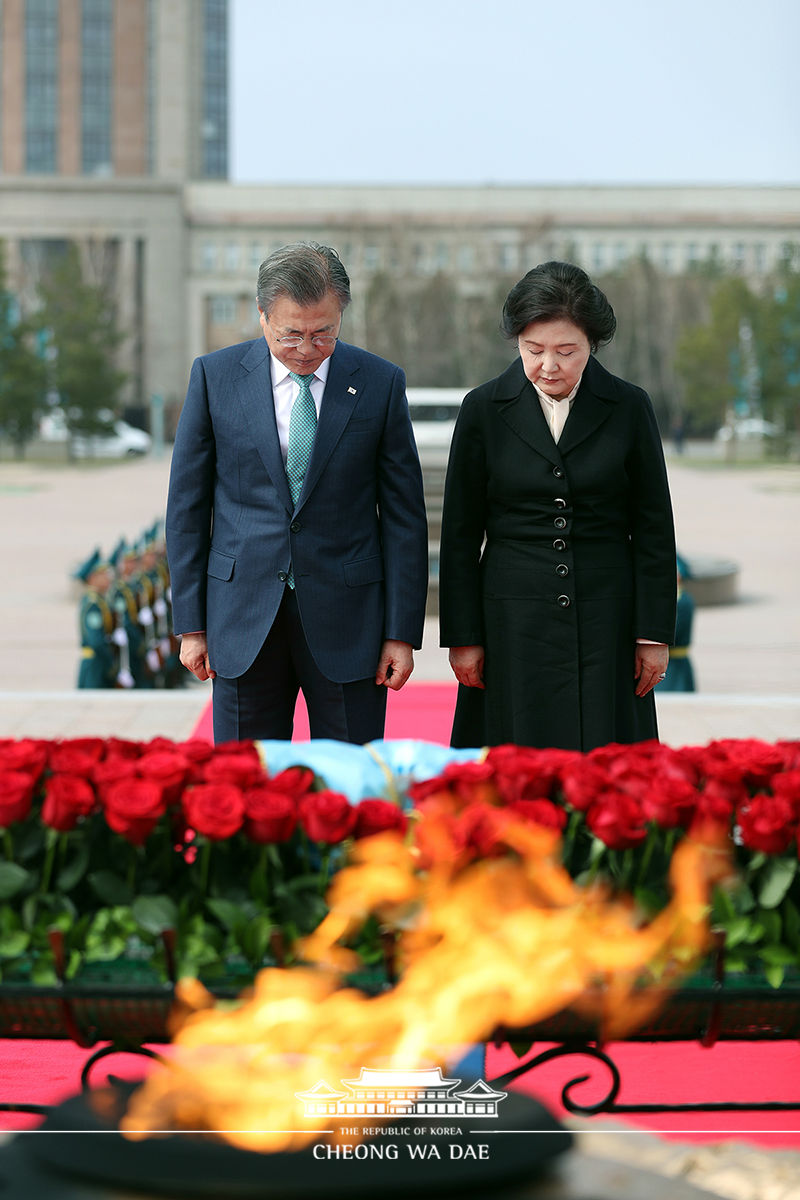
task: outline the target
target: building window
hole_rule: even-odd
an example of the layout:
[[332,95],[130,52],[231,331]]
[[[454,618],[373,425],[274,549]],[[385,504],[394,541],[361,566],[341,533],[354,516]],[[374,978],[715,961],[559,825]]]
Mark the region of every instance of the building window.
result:
[[249,256],[248,260],[250,269],[256,272],[259,270],[261,263],[266,256],[263,252],[263,247],[261,243],[251,242],[249,250]]
[[674,245],[670,242],[662,242],[660,249],[660,264],[663,270],[669,271],[673,268],[674,262]]
[[629,256],[628,247],[624,242],[617,242],[614,246],[614,263],[615,267],[622,267],[626,262]]
[[374,245],[366,245],[363,251],[363,267],[366,272],[376,272],[380,267],[380,248]]
[[473,245],[469,244],[464,244],[459,247],[457,258],[458,272],[465,274],[471,274],[475,269],[475,250]]
[[25,10],[25,137],[26,171],[33,173],[56,173],[57,167],[58,123],[58,64],[59,42],[58,0],[28,0]]
[[450,255],[447,243],[440,241],[436,243],[433,258],[433,266],[435,271],[447,271],[450,264]]
[[227,99],[228,85],[227,0],[204,0],[202,118],[201,130],[202,148],[202,175],[206,178],[226,178],[228,170],[228,104]]
[[236,297],[228,295],[214,295],[209,298],[209,313],[211,325],[229,326],[235,323],[237,314]]
[[499,270],[506,272],[512,272],[518,270],[519,260],[519,249],[517,245],[513,243],[502,243],[498,248],[497,256]]
[[239,271],[240,266],[240,248],[238,243],[232,242],[226,244],[224,254],[224,270],[231,272]]
[[112,171],[112,89],[113,33],[111,0],[83,0],[82,8],[81,51],[81,99],[82,169],[85,174],[106,174]]
[[595,242],[592,247],[592,264],[594,271],[601,271],[605,269],[606,263],[606,248],[604,243],[600,242]]
[[217,262],[217,252],[216,245],[212,242],[207,241],[200,244],[200,267],[203,272],[212,272],[216,270]]

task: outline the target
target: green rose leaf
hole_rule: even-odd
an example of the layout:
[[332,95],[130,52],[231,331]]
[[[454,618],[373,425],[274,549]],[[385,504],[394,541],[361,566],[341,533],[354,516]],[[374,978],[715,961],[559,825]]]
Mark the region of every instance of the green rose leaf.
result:
[[758,902],[764,908],[773,908],[781,903],[793,881],[798,867],[798,862],[796,858],[774,857],[768,861],[758,881]]
[[791,899],[787,898],[782,905],[781,911],[783,916],[784,932],[784,938],[787,944],[796,950],[800,950],[800,911]]
[[76,851],[70,859],[57,874],[55,888],[57,892],[67,892],[73,889],[85,874],[90,862],[90,849],[87,839],[77,843]]
[[773,988],[777,989],[781,987],[784,979],[785,969],[783,965],[774,964],[766,966],[764,974],[767,980]]
[[245,916],[240,906],[228,900],[211,898],[206,901],[206,907],[226,929],[230,930],[235,928],[245,920]]
[[14,958],[24,953],[30,943],[30,935],[20,929],[16,931],[3,934],[0,938],[0,957],[5,958]]
[[0,865],[0,900],[5,900],[17,895],[34,882],[33,875],[16,863],[3,861]]
[[132,903],[133,897],[130,887],[120,876],[109,870],[102,870],[90,873],[88,880],[94,892],[103,903],[110,905],[128,905]]
[[796,964],[798,960],[797,954],[785,946],[772,944],[762,947],[759,951],[760,958],[766,963],[773,965],[787,966]]
[[159,934],[169,929],[176,929],[178,921],[178,908],[172,899],[165,895],[155,895],[153,896],[140,896],[135,899],[132,906],[132,913],[137,923],[146,931],[153,934]]

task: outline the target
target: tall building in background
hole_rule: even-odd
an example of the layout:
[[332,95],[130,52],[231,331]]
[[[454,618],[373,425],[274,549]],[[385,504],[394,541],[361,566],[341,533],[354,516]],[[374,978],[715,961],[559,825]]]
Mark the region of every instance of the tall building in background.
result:
[[225,179],[228,171],[227,54],[227,0],[0,0],[0,170],[3,174],[177,180]]
[[105,285],[124,336],[118,363],[128,376],[127,403],[144,417],[154,397],[177,399],[185,383],[184,295],[187,272],[184,191],[189,182],[226,180],[228,165],[228,0],[0,0],[0,230],[9,282],[24,307],[34,306],[42,274],[69,241],[78,246],[86,279]]

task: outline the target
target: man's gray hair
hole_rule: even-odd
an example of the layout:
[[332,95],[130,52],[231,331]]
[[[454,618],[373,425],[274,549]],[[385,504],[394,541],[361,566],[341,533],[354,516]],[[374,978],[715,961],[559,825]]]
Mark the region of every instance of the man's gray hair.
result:
[[271,254],[261,263],[258,274],[256,298],[259,310],[268,316],[276,300],[281,296],[287,296],[303,308],[323,300],[330,291],[336,296],[343,311],[350,302],[350,279],[335,249],[313,242],[299,242],[282,247]]

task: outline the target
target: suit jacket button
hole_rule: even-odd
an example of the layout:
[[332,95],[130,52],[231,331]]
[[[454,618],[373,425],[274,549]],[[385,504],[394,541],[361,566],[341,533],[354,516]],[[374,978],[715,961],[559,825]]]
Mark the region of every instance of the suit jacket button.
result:
[[563,563],[559,563],[556,568],[556,574],[560,577],[566,577],[569,573],[569,567]]
[[556,466],[553,469],[553,473],[555,477],[560,479],[564,477],[564,472],[560,467]]
[[298,521],[293,521],[290,526],[291,532],[296,533],[300,531],[301,527],[301,523]]
[[566,543],[564,539],[560,538],[556,538],[553,542],[553,548],[558,551],[562,551],[566,549]]
[[565,518],[561,516],[554,518],[554,525],[556,529],[562,530],[566,528],[567,522]]
[[571,602],[570,598],[566,595],[562,594],[563,595],[558,596],[557,601],[558,605],[563,608],[567,608],[570,606]]
[[567,507],[567,502],[562,498],[555,498],[554,502],[556,507],[559,509],[563,509]]
[[278,571],[278,577],[281,582],[286,582],[288,578],[288,573],[284,571]]

